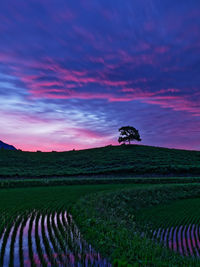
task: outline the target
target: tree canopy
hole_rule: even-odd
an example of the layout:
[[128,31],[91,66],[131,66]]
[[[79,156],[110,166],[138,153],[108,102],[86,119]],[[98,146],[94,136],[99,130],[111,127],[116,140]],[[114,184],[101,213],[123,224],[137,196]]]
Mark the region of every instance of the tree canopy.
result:
[[123,143],[129,142],[130,145],[130,142],[135,140],[137,141],[141,141],[140,135],[138,130],[131,126],[124,126],[119,129],[120,135],[118,139],[119,144],[120,143],[124,142]]

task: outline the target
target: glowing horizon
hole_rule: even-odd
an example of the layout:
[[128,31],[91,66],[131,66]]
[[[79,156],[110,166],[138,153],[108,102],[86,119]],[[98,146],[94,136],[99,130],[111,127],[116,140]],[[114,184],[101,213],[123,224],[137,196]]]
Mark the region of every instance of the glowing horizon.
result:
[[0,111],[1,121],[0,140],[25,151],[62,151],[105,146],[110,144],[117,145],[118,128],[125,125],[131,125],[139,130],[142,140],[140,144],[172,148],[200,150],[200,80],[199,76],[200,68],[200,2],[196,0],[188,2],[165,0],[161,2],[156,0],[116,1],[77,0],[78,2],[61,0],[57,2],[52,0],[23,0],[17,1],[9,0],[0,2]]

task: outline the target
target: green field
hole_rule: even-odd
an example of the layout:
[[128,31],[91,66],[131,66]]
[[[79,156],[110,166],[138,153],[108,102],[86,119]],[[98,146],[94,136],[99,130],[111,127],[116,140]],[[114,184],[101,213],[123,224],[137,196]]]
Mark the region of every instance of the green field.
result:
[[143,210],[137,214],[139,222],[145,224],[143,225],[150,224],[151,222],[152,227],[157,228],[166,228],[171,227],[175,225],[180,226],[180,225],[193,224],[197,224],[200,220],[200,198],[193,198],[195,199],[191,199],[177,200],[170,204],[164,204],[153,207],[150,209],[148,208]]
[[158,266],[200,266],[200,183],[200,152],[132,145],[128,146],[109,147],[79,151],[44,153],[0,150],[0,266],[108,266]]
[[36,266],[65,266],[70,266],[74,260],[82,266],[95,264],[104,264],[101,266],[199,266],[200,262],[194,244],[198,245],[197,239],[192,245],[193,257],[189,257],[191,253],[187,243],[187,257],[183,257],[163,246],[162,240],[152,240],[152,230],[165,229],[169,227],[185,225],[196,225],[188,230],[190,236],[194,235],[198,227],[200,199],[196,198],[200,195],[200,186],[196,184],[163,185],[112,184],[108,185],[83,185],[47,187],[0,189],[0,266],[13,266],[16,262],[21,266],[31,265]]
[[174,176],[181,175],[183,176],[200,175],[200,151],[191,151],[136,145],[122,145],[120,146],[110,146],[79,151],[57,152],[46,153],[40,152],[32,152],[12,151],[0,150],[0,177],[4,178],[7,177],[24,177],[26,178],[30,177],[34,178],[41,177],[65,177],[81,175],[82,176],[100,176],[105,177],[105,175],[118,176],[135,176],[140,175],[157,176],[161,175]]
[[144,209],[137,214],[137,223],[145,226],[143,227],[149,226],[146,230],[150,237],[173,250],[183,255],[187,256],[191,255],[192,256],[200,257],[200,227],[199,223],[200,219],[200,198],[195,198],[193,199],[187,199],[175,201],[171,204],[159,205],[153,208],[149,209]]
[[[72,210],[82,232],[93,245],[95,247],[117,264],[122,263],[126,266],[129,264],[132,266],[199,266],[200,262],[196,251],[200,249],[198,246],[198,235],[194,234],[197,228],[199,228],[198,217],[194,220],[199,211],[198,206],[199,201],[197,198],[197,203],[194,209],[190,209],[191,201],[195,202],[197,197],[200,196],[200,186],[197,184],[193,185],[190,184],[186,185],[157,185],[140,188],[119,190],[115,192],[99,193],[98,196],[91,195],[84,198],[76,204],[76,209]],[[160,227],[159,220],[164,224],[161,229],[165,230],[169,221],[173,227],[171,233],[172,239],[175,234],[175,241],[171,247],[168,243],[165,247],[160,239],[162,230],[159,236],[156,230],[157,239],[152,240],[153,231]],[[179,239],[178,230],[174,231],[175,227],[184,223],[184,226],[194,225],[196,221],[195,227],[191,227],[183,228],[182,234],[180,242],[183,242],[183,253],[175,253]],[[180,213],[176,218],[168,220],[178,209]],[[178,199],[184,199],[185,202],[179,206],[176,205]],[[81,210],[83,215],[76,214],[76,210]],[[163,210],[163,214],[159,214],[157,209]],[[184,245],[187,250],[185,254]],[[170,215],[165,217],[166,213]],[[169,242],[169,233],[167,239]],[[156,221],[159,225],[154,224]],[[179,217],[179,222],[176,221]]]
[[[91,193],[115,191],[127,187],[127,185],[97,185],[67,186],[26,188],[26,189],[19,188],[15,189],[0,189],[0,196],[0,266],[13,266],[13,262],[21,266],[26,266],[26,264],[30,264],[34,265],[41,264],[46,267],[49,263],[54,266],[59,266],[68,263],[68,259],[63,257],[63,254],[67,254],[66,249],[79,261],[84,265],[85,257],[78,259],[79,251],[77,251],[77,245],[80,241],[75,242],[76,234],[72,241],[69,237],[74,231],[74,223],[68,226],[70,219],[69,215],[64,215],[70,211],[74,203],[80,198]],[[83,240],[84,248],[83,255],[89,250]],[[129,187],[136,189],[144,186],[129,185]],[[94,252],[90,257],[95,258]],[[19,244],[19,248],[16,249],[17,244]],[[52,256],[57,253],[57,257]]]

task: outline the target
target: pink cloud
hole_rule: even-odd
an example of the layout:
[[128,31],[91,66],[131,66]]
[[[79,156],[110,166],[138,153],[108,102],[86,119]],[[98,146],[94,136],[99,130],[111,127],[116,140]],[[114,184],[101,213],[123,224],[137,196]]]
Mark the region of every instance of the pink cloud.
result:
[[86,40],[90,42],[94,43],[96,39],[94,33],[93,35],[90,31],[83,27],[74,25],[73,27],[74,33],[82,38],[84,39],[82,40]]
[[[127,102],[135,100],[139,100],[148,104],[158,105],[164,108],[169,108],[178,111],[184,111],[192,113],[195,116],[199,116],[200,110],[198,103],[199,96],[197,96],[195,101],[190,100],[190,96],[187,94],[177,95],[181,90],[177,88],[169,88],[153,91],[148,88],[148,82],[152,80],[142,77],[132,81],[120,80],[109,80],[105,70],[96,72],[95,76],[87,70],[78,70],[65,68],[60,64],[48,56],[42,61],[34,61],[28,62],[22,60],[22,64],[27,64],[25,65],[12,67],[12,73],[22,81],[24,82],[30,94],[29,98],[65,99],[71,99],[75,98],[80,99],[104,99],[110,102]],[[131,56],[125,51],[121,49],[120,55],[124,62],[129,62],[137,64],[137,60],[143,60],[147,63],[153,64],[154,55]],[[44,76],[45,71],[49,71],[47,70],[53,71],[55,77],[55,81],[41,81],[39,78]],[[92,92],[88,92],[85,90],[80,89],[89,85],[94,85],[96,89],[99,85],[104,88],[102,93],[98,93],[97,91]],[[34,68],[40,69],[39,73],[30,75],[25,72],[26,68]],[[130,84],[145,83],[146,90],[142,89],[137,86],[134,89]],[[7,56],[7,54],[0,54],[0,58],[5,62],[11,60],[11,56]],[[102,58],[96,60],[102,62],[106,65],[106,64]],[[166,50],[162,48],[161,52]],[[13,60],[17,60],[15,56]]]
[[51,13],[53,20],[57,23],[62,23],[68,21],[66,22],[74,20],[77,16],[75,13],[76,12],[74,12],[68,7],[68,8],[63,9],[65,10],[59,10],[59,12],[56,12],[55,10],[52,12]]
[[146,31],[153,32],[151,31],[155,30],[155,28],[156,26],[154,21],[147,21],[149,22],[145,22],[144,24],[144,28]]
[[188,100],[185,96],[157,96],[147,99],[145,99],[144,102],[150,104],[158,105],[164,108],[169,108],[174,110],[175,111],[184,111],[189,112],[193,114],[193,116],[200,116],[200,106],[196,104],[192,101]]
[[125,63],[131,63],[135,65],[133,66],[139,66],[144,64],[147,65],[151,65],[155,66],[156,64],[156,57],[153,53],[147,54],[141,54],[131,55],[126,51],[120,49],[118,52],[122,62]]
[[[70,70],[63,68],[58,64],[52,61],[51,63],[41,64],[44,69],[49,69],[54,71],[59,79],[59,81],[37,81],[38,76],[14,72],[18,75],[22,81],[26,83],[33,98],[63,99],[71,99],[75,98],[80,99],[104,99],[113,102],[117,102],[138,100],[150,104],[158,105],[165,108],[170,108],[176,111],[185,111],[193,113],[196,116],[200,114],[200,108],[196,106],[193,102],[188,99],[186,95],[175,95],[181,90],[177,88],[172,88],[162,89],[155,91],[148,90],[144,91],[137,87],[135,88],[129,87],[129,81],[112,81],[105,78],[103,73],[96,77],[90,77],[88,71],[80,71]],[[99,93],[95,92],[82,92],[73,89],[82,87],[88,84],[97,84],[110,87],[116,87],[117,91],[112,91]],[[148,81],[145,77],[134,81],[135,83],[140,82],[148,84]],[[58,86],[61,88],[53,88],[53,86]],[[162,94],[173,94],[168,96]],[[123,89],[117,89],[121,87]]]
[[80,149],[89,148],[95,146],[103,146],[110,143],[112,139],[112,137],[108,135],[102,134],[96,131],[85,128],[79,127],[72,127],[73,123],[64,119],[47,118],[43,118],[39,115],[24,114],[13,112],[4,112],[0,111],[2,128],[1,135],[1,140],[8,143],[13,144],[17,148],[27,151],[34,151],[38,150],[47,151],[55,150],[59,151],[63,151],[75,149]]
[[169,51],[169,47],[165,46],[158,46],[155,48],[155,52],[161,54],[167,53]]

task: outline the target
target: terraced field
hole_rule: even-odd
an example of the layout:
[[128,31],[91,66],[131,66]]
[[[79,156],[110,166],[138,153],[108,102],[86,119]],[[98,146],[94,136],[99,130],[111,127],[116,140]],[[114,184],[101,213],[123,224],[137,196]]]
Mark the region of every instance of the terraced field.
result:
[[148,235],[150,235],[153,240],[162,244],[166,247],[175,252],[179,253],[184,256],[191,256],[200,258],[200,199],[189,199],[183,200],[176,201],[172,204],[168,205],[160,205],[156,207],[149,209],[144,210],[138,219],[148,226],[148,228],[152,228],[155,230],[148,230]]
[[65,211],[55,212],[46,212],[42,213],[35,210],[31,213],[16,217],[16,220],[10,222],[0,235],[0,265],[3,266],[112,266],[105,259],[101,257],[99,253],[95,252],[90,245],[87,244],[82,237],[77,227],[73,221],[72,216]]

